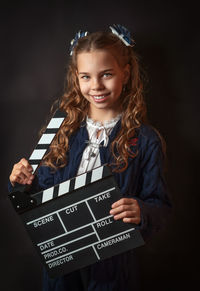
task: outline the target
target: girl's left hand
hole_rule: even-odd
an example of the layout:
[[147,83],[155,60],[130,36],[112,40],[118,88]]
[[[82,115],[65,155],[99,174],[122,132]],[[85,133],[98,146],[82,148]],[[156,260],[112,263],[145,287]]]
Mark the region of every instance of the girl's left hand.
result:
[[112,204],[110,214],[113,215],[115,220],[123,219],[123,222],[128,223],[140,224],[141,220],[141,214],[139,205],[137,200],[136,200],[132,198],[123,198]]

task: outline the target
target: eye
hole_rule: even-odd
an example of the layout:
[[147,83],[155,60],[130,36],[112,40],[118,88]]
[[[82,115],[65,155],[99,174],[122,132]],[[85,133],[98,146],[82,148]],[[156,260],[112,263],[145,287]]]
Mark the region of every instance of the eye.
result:
[[112,76],[112,74],[110,73],[104,73],[103,76],[104,78],[108,78]]
[[85,80],[89,80],[90,77],[87,75],[83,75],[82,74],[81,79]]

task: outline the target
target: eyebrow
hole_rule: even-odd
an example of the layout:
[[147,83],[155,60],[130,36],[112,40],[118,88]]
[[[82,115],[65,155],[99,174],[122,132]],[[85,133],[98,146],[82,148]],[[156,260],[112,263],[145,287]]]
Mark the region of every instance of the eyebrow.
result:
[[[107,69],[100,72],[100,74],[105,73],[109,71],[113,71],[115,69],[110,68],[112,69]],[[90,74],[87,72],[80,72],[77,74]]]

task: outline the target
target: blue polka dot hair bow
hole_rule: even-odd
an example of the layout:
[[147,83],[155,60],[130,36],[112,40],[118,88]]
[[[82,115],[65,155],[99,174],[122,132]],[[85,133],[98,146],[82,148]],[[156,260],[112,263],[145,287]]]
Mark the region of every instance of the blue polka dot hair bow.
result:
[[88,31],[81,31],[81,30],[77,32],[74,38],[73,40],[72,38],[70,49],[70,55],[74,54],[73,53],[73,51],[75,47],[76,46],[79,39],[88,35]]
[[119,24],[113,24],[110,28],[113,34],[115,34],[126,46],[130,46],[133,47],[135,43],[133,39],[131,38],[131,34],[129,30],[123,26]]

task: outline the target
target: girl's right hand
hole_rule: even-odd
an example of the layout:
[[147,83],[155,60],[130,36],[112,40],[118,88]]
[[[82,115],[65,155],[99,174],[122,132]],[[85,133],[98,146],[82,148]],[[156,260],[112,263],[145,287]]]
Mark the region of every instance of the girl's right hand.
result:
[[22,185],[28,184],[28,185],[32,184],[33,178],[34,180],[34,175],[32,174],[33,170],[32,166],[31,166],[25,158],[23,158],[16,164],[15,164],[13,168],[9,178],[12,185],[14,188],[15,183],[24,184]]

